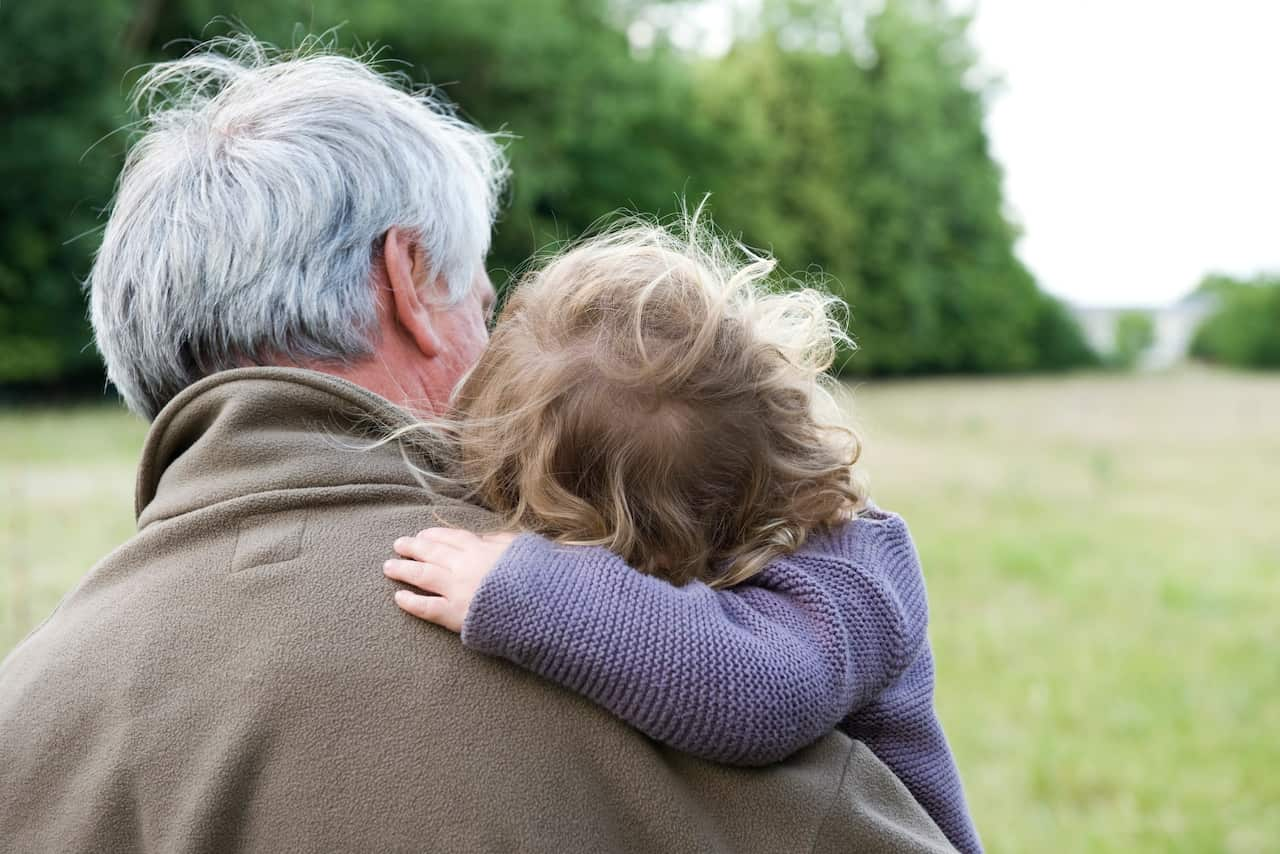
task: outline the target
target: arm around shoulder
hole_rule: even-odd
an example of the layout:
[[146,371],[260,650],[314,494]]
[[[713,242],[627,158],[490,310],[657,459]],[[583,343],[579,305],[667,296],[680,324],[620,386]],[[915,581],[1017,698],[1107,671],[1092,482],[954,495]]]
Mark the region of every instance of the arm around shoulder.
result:
[[698,583],[678,587],[635,571],[606,549],[558,545],[531,535],[520,536],[476,593],[463,630],[463,641],[474,649],[505,658],[584,695],[661,742],[709,760],[754,766],[780,760],[832,730],[855,707],[876,694],[905,664],[906,623],[895,591],[879,576],[856,565],[830,543],[820,542],[777,560],[751,581],[723,591]]

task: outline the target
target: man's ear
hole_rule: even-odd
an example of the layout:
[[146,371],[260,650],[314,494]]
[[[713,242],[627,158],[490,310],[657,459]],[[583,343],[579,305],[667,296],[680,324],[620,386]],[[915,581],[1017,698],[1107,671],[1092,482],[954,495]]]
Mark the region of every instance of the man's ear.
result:
[[392,306],[395,319],[425,356],[434,357],[440,354],[443,343],[434,326],[432,312],[422,296],[427,289],[425,256],[417,239],[400,227],[392,227],[385,234],[383,252],[387,283],[393,299]]

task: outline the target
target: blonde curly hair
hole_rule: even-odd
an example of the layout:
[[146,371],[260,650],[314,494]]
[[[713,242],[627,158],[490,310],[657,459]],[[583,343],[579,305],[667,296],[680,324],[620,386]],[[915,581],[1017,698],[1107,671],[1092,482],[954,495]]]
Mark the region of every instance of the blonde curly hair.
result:
[[673,229],[631,218],[536,265],[516,285],[483,355],[457,391],[449,430],[454,441],[453,477],[509,526],[538,533],[564,543],[606,546],[640,570],[682,584],[697,578],[718,587],[734,585],[761,571],[772,558],[797,548],[811,530],[836,523],[863,507],[865,495],[851,469],[861,450],[858,438],[842,421],[828,389],[828,370],[845,335],[835,313],[843,304],[817,288],[770,288],[773,261],[717,237],[694,212]]

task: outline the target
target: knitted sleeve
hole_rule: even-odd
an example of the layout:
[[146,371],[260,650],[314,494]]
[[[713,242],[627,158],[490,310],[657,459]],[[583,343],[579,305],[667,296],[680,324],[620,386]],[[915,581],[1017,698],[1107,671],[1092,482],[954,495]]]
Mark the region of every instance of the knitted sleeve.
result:
[[802,550],[778,559],[748,583],[718,591],[697,582],[681,587],[639,573],[604,548],[561,546],[532,535],[520,535],[477,591],[461,634],[468,647],[504,658],[582,694],[660,742],[709,760],[746,765],[765,764],[782,759],[836,727],[853,709],[875,698],[908,665],[917,628],[909,625],[892,577],[867,564],[863,553],[879,536],[874,523],[859,520],[828,536],[818,536]]
[[933,704],[934,664],[927,641],[913,662],[903,673],[870,702],[858,708],[839,728],[866,744],[897,776],[957,849],[964,854],[980,854],[982,846],[968,810],[959,772]]
[[857,706],[839,728],[867,745],[899,778],[953,844],[962,854],[980,854],[983,846],[970,816],[959,773],[934,706],[935,677],[933,656],[927,636],[928,611],[924,580],[915,548],[901,518],[888,518],[882,536],[876,539],[876,553],[866,558],[886,574],[913,631],[908,640],[910,660],[906,667],[868,702]]

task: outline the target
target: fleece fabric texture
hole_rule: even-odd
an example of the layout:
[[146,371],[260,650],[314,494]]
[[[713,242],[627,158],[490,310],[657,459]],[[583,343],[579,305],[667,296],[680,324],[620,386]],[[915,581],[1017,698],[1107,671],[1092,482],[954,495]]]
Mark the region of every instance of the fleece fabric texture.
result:
[[454,635],[399,612],[381,568],[395,538],[439,522],[484,530],[493,524],[487,513],[419,486],[404,458],[430,466],[428,453],[413,446],[352,449],[371,429],[409,424],[408,415],[368,391],[319,373],[284,368],[248,368],[214,375],[184,391],[158,416],[148,436],[138,477],[138,533],[96,565],[50,617],[0,664],[0,848],[7,852],[165,852],[294,851],[585,852],[893,852],[950,850],[945,837],[902,784],[864,744],[834,733],[779,765],[757,770],[716,765],[658,745],[589,701],[507,663],[467,650]]
[[958,770],[934,708],[934,663],[927,637],[928,608],[921,562],[902,518],[874,507],[835,531],[811,537],[799,551],[775,560],[760,575],[737,587],[716,591],[699,582],[679,587],[638,573],[610,551],[597,547],[560,546],[532,534],[519,536],[476,592],[463,629],[464,642],[472,648],[508,659],[592,699],[660,742],[714,761],[756,766],[781,760],[835,728],[862,741],[897,774],[960,851],[977,854],[983,849],[968,811]]

